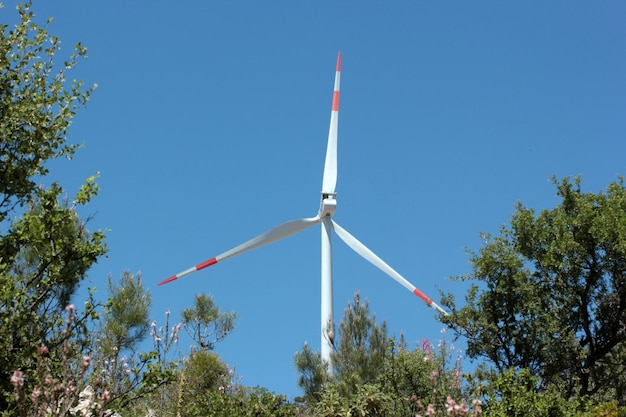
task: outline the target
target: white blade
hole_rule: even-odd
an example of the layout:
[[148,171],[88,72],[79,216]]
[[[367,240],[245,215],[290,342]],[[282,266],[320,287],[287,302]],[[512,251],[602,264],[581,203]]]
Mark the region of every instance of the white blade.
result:
[[320,220],[319,216],[315,216],[317,217],[294,220],[280,225],[244,243],[232,249],[221,254],[216,257],[217,262],[221,262],[233,257],[282,239],[306,229],[319,222]]
[[323,176],[322,194],[334,194],[337,180],[337,141],[338,121],[339,99],[340,82],[341,60],[341,55],[339,52],[337,60],[332,106],[330,123],[327,147]]
[[337,234],[350,248],[374,265],[398,282],[425,302],[430,306],[444,315],[448,315],[449,314],[397,272],[352,235],[340,226],[333,220],[332,222],[334,229]]
[[174,275],[159,283],[158,285],[162,285],[168,283],[184,276],[220,262],[284,238],[306,229],[320,221],[319,215],[315,217],[295,220],[280,225],[240,245],[202,263],[194,266],[178,274]]

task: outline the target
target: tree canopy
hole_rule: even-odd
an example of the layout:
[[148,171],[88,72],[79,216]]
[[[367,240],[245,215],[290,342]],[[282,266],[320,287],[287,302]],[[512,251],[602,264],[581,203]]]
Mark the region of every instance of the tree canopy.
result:
[[566,178],[560,181],[554,180],[560,202],[555,208],[538,212],[519,203],[507,227],[502,227],[498,236],[485,236],[485,245],[472,256],[473,274],[459,278],[473,282],[464,307],[457,309],[451,299],[448,305],[455,312],[449,319],[453,329],[468,339],[468,356],[487,358],[501,374],[509,368],[526,369],[539,378],[540,387],[557,386],[565,397],[574,395],[619,401],[621,405],[626,404],[626,263],[626,190],[621,178],[599,193],[582,192],[580,178]]
[[[47,173],[46,162],[62,156],[71,157],[77,147],[66,143],[69,127],[78,107],[86,103],[93,89],[84,87],[82,81],[68,80],[68,73],[87,52],[80,43],[61,65],[55,64],[55,57],[60,48],[60,41],[47,33],[47,28],[36,23],[29,4],[18,6],[19,21],[12,29],[5,24],[0,25],[0,327],[0,388],[5,395],[0,396],[0,405],[11,388],[9,378],[16,369],[27,370],[35,366],[33,346],[43,345],[51,358],[58,352],[54,349],[66,344],[68,336],[78,333],[63,331],[67,307],[70,311],[73,325],[79,328],[82,324],[70,303],[71,297],[91,266],[105,253],[104,234],[100,231],[90,232],[77,210],[96,195],[98,188],[94,178],[88,179],[72,200],[65,199],[63,187],[55,183],[47,187],[36,184]],[[87,332],[82,332],[76,346],[87,343]]]

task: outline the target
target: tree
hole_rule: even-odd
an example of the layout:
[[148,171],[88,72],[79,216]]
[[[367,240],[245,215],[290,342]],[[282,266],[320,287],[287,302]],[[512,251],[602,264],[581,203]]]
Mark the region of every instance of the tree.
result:
[[[61,44],[56,37],[48,35],[47,27],[35,23],[29,4],[18,6],[19,22],[10,31],[7,25],[0,25],[0,350],[0,409],[12,410],[13,388],[9,382],[16,369],[24,373],[36,367],[35,346],[45,346],[47,358],[67,358],[70,351],[77,355],[89,342],[86,325],[94,305],[88,304],[83,314],[74,314],[68,330],[65,308],[69,306],[71,298],[88,270],[106,251],[103,232],[91,232],[76,212],[97,194],[98,188],[94,177],[88,179],[71,202],[63,198],[65,192],[59,184],[52,184],[47,188],[36,184],[47,172],[45,162],[63,156],[71,157],[77,146],[66,144],[67,133],[78,106],[85,105],[94,88],[84,88],[81,81],[67,81],[67,74],[87,51],[80,43],[61,67],[55,66],[54,59]],[[23,389],[27,390],[40,383],[35,376],[25,380]]]
[[46,175],[48,171],[45,166],[46,161],[63,156],[71,158],[78,146],[66,144],[66,136],[78,106],[84,105],[88,100],[94,88],[83,88],[83,81],[67,81],[67,72],[75,66],[78,58],[86,56],[86,48],[79,43],[61,68],[55,65],[54,58],[60,47],[59,39],[47,34],[47,26],[52,19],[43,27],[33,21],[34,15],[28,4],[18,6],[20,21],[11,31],[6,24],[0,25],[0,116],[0,136],[2,140],[0,144],[0,225],[12,209],[27,204],[37,187],[33,177]]
[[387,336],[387,330],[386,323],[377,324],[375,315],[370,315],[368,300],[361,302],[360,293],[356,292],[352,303],[345,309],[343,318],[339,325],[339,340],[338,347],[331,353],[331,364],[336,380],[341,382],[341,391],[347,394],[355,393],[362,385],[375,382],[384,369],[386,357],[389,353],[389,340]]
[[[441,416],[445,415],[476,416],[481,415],[480,386],[468,384],[462,372],[462,352],[442,338],[435,348],[427,339],[413,350],[409,349],[402,334],[399,339],[388,338],[385,323],[379,325],[374,314],[370,313],[368,301],[363,302],[358,291],[345,310],[343,318],[339,325],[339,337],[336,350],[331,355],[333,374],[329,373],[327,364],[323,363],[319,353],[314,352],[307,344],[295,356],[296,366],[300,375],[298,383],[304,392],[304,396],[295,400],[304,404],[313,416],[395,416],[418,415]],[[445,336],[445,327],[442,332]]]
[[109,401],[120,407],[124,407],[136,396],[141,396],[155,388],[151,387],[142,380],[148,373],[141,374],[153,360],[147,355],[135,355],[140,343],[146,338],[150,330],[149,312],[151,303],[151,296],[145,289],[139,275],[135,276],[126,270],[116,284],[110,277],[108,283],[110,297],[104,307],[104,311],[97,334],[97,339],[91,344],[92,358],[95,363],[95,368],[101,367],[103,371],[97,385],[101,386],[108,391]]
[[106,356],[112,356],[115,360],[123,350],[134,351],[138,344],[147,336],[150,329],[149,313],[151,301],[151,296],[146,291],[139,275],[135,277],[130,272],[125,271],[116,285],[110,277],[108,283],[111,296],[107,304],[101,331],[102,336],[100,342]]
[[626,404],[626,364],[624,360],[626,347],[626,190],[621,178],[597,194],[582,192],[580,178],[554,180],[560,202],[554,209],[537,212],[518,203],[508,227],[502,227],[497,237],[485,236],[485,243],[478,253],[472,254],[473,274],[459,279],[475,281],[466,298],[466,306],[457,310],[451,296],[446,304],[454,311],[449,320],[451,327],[468,339],[468,356],[488,358],[501,376],[508,368],[527,369],[538,378],[540,388],[557,387],[564,397],[575,395],[593,397],[596,402],[614,399],[622,405]]
[[[349,396],[356,393],[362,385],[375,382],[384,369],[386,356],[389,352],[390,342],[387,337],[386,324],[377,325],[375,315],[370,315],[368,300],[362,302],[358,291],[354,296],[353,303],[348,303],[342,320],[339,324],[338,337],[335,350],[331,353],[331,363],[327,364],[323,362],[319,353],[313,352],[306,342],[302,351],[295,353],[295,363],[299,373],[298,385],[303,389],[304,395],[303,400],[312,404],[319,400],[323,391],[331,384],[336,386],[339,394],[343,396]],[[332,367],[332,372],[329,372],[328,366]]]
[[303,390],[304,396],[297,400],[312,404],[317,403],[320,399],[325,386],[330,380],[327,364],[324,363],[319,352],[314,352],[305,341],[303,349],[295,354],[294,359],[296,368],[300,375],[297,382],[298,386]]
[[195,296],[195,303],[193,307],[182,311],[182,322],[185,329],[192,339],[197,343],[201,350],[213,350],[215,343],[219,342],[233,330],[236,317],[236,313],[222,312],[215,304],[211,295],[199,294]]

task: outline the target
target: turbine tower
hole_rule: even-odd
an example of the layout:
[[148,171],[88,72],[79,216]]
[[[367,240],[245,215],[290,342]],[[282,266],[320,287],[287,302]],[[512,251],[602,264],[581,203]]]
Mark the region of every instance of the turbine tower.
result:
[[337,140],[341,61],[340,52],[337,59],[331,115],[323,177],[320,208],[318,214],[314,217],[295,220],[280,225],[240,245],[164,280],[157,285],[162,285],[207,267],[244,253],[287,237],[304,230],[316,224],[321,224],[321,357],[329,365],[334,339],[331,235],[332,231],[352,249],[357,253],[391,277],[421,299],[428,305],[442,314],[447,315],[445,311],[431,299],[413,285],[353,236],[334,221],[333,216],[336,208],[337,156]]

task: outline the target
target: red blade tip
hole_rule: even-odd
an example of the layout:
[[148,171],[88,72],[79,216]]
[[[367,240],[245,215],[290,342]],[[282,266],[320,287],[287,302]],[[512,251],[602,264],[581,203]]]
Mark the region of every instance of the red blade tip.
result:
[[336,71],[341,71],[341,52],[338,52],[337,64]]
[[159,283],[158,282],[158,286],[160,286],[168,283],[177,279],[179,278],[177,276],[173,276],[169,278],[164,280]]

